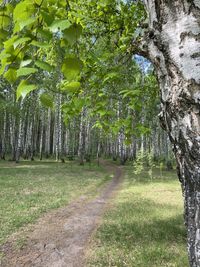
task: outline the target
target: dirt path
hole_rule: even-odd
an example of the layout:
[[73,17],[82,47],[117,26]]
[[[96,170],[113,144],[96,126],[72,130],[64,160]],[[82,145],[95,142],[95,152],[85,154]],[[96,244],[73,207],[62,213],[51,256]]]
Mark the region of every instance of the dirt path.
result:
[[110,173],[114,174],[112,181],[101,191],[100,195],[87,203],[83,195],[78,201],[72,203],[68,206],[47,214],[36,223],[32,232],[28,234],[28,239],[26,246],[18,252],[14,251],[10,244],[4,247],[4,253],[6,254],[6,258],[1,262],[0,266],[5,267],[75,267],[84,267],[84,252],[88,241],[92,233],[96,228],[99,222],[108,201],[111,197],[113,193],[117,188],[119,186],[122,174],[121,168],[107,163],[105,166]]

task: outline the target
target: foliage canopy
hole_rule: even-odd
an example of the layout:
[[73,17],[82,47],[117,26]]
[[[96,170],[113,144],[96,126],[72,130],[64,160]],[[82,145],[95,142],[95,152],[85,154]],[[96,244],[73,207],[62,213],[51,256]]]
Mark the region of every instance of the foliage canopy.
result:
[[[21,1],[2,1],[0,8],[0,58],[1,62],[0,69],[0,75],[11,84],[12,89],[16,90],[16,99],[21,101],[32,91],[37,90],[41,91],[41,102],[44,106],[53,108],[52,92],[58,92],[66,96],[66,102],[63,106],[66,123],[86,106],[89,111],[89,115],[96,117],[97,121],[95,126],[112,132],[117,133],[123,124],[127,137],[133,133],[147,132],[143,124],[133,125],[132,121],[142,110],[145,103],[149,112],[155,105],[157,90],[155,79],[151,72],[145,76],[136,63],[132,54],[132,46],[137,44],[144,32],[140,25],[146,20],[146,14],[141,1],[103,0],[98,1],[90,0],[81,1],[77,0],[23,0]],[[128,107],[126,115],[115,118],[116,111],[119,106]]]

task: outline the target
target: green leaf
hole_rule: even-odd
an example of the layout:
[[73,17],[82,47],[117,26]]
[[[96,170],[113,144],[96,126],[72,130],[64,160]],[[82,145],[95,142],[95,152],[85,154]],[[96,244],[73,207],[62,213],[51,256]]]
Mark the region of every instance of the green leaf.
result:
[[17,101],[21,96],[24,99],[27,95],[28,94],[32,91],[37,89],[37,86],[33,84],[28,84],[28,82],[24,80],[22,80],[19,85],[17,89]]
[[68,20],[64,19],[66,20],[56,20],[50,25],[49,29],[53,32],[63,31],[64,30],[70,27],[71,25],[71,24]]
[[29,37],[22,37],[24,38],[20,38],[13,43],[14,49],[19,45],[31,40],[31,38]]
[[62,66],[62,71],[65,77],[68,81],[71,81],[76,80],[78,75],[79,75],[83,64],[81,60],[77,58],[66,58],[63,65]]
[[73,93],[77,92],[78,88],[79,90],[81,85],[80,82],[71,82],[66,84],[61,88],[61,90],[66,91],[72,92]]
[[7,72],[5,72],[4,77],[8,82],[12,84],[13,83],[15,82],[17,78],[17,74],[16,69],[12,68],[9,68]]
[[8,38],[9,32],[3,29],[0,29],[0,40],[4,41],[4,40]]
[[11,49],[9,48],[12,48],[14,44],[14,43],[18,37],[15,35],[14,36],[10,38],[6,41],[4,43],[4,47],[7,51]]
[[8,3],[8,0],[6,6],[7,14],[12,14],[14,9],[14,7],[12,3]]
[[123,99],[127,97],[133,97],[131,98],[138,96],[142,95],[141,94],[141,90],[137,89],[133,90],[135,89],[127,89],[122,91],[119,93],[123,95]]
[[42,29],[38,29],[38,33],[39,33],[41,38],[43,38],[47,41],[50,41],[52,39],[53,35],[50,31]]
[[0,60],[5,59],[11,57],[11,55],[5,52],[7,51],[3,50],[0,54]]
[[21,22],[26,20],[30,18],[33,13],[35,9],[35,8],[32,1],[28,0],[23,0],[25,1],[20,1],[16,6],[13,12],[13,18],[15,23],[18,22],[22,23]]
[[4,13],[0,14],[0,27],[3,29],[7,27],[8,25],[9,27],[10,21],[10,17]]
[[115,72],[111,72],[107,74],[103,81],[103,84],[110,80],[112,81],[118,78],[119,78],[119,73]]
[[32,74],[38,71],[36,68],[31,68],[23,67],[17,70],[17,77],[23,76],[27,75]]
[[22,61],[20,64],[20,68],[24,67],[30,64],[32,61],[31,59],[29,59]]
[[146,134],[150,132],[150,129],[147,127],[139,123],[138,123],[135,128],[138,130],[139,134]]
[[54,18],[55,17],[50,14],[44,11],[41,11],[41,13],[42,17],[47,25],[48,26],[49,26],[53,23],[54,19]]
[[102,129],[103,127],[101,122],[99,121],[98,121],[91,127],[93,128]]
[[21,30],[25,27],[32,24],[36,21],[36,18],[34,17],[30,18],[29,18],[20,22],[19,21],[20,30]]
[[47,1],[41,0],[34,0],[35,3],[39,6],[40,6]]
[[78,25],[76,24],[71,25],[68,29],[66,29],[63,34],[64,39],[66,39],[69,43],[69,44],[73,45],[75,43],[82,33],[82,26],[78,24]]
[[46,71],[51,72],[53,69],[53,67],[49,64],[48,63],[43,61],[37,60],[35,63],[36,66]]
[[99,117],[101,117],[106,115],[107,113],[108,112],[104,109],[100,110],[99,109],[97,113],[101,116]]
[[37,47],[44,48],[49,48],[52,46],[50,44],[36,41],[35,40],[31,42],[32,45]]
[[53,97],[51,95],[44,93],[40,96],[40,100],[43,106],[49,108],[53,109],[54,104],[53,101]]
[[21,96],[23,100],[26,96],[28,94],[32,91],[38,88],[37,87],[37,86],[33,84],[28,84],[28,82],[24,80],[22,80],[17,88],[16,95],[16,100],[17,98],[17,102]]

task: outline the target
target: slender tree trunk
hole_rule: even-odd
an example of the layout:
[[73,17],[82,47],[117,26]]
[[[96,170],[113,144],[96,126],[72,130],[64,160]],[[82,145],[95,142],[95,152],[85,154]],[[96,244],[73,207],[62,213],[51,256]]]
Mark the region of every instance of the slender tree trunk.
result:
[[118,152],[118,140],[117,142],[116,137],[113,137],[111,138],[112,142],[112,149],[111,147],[112,151],[112,157],[113,161],[117,161],[118,155],[117,150]]
[[85,148],[85,121],[84,123],[85,115],[85,110],[83,109],[81,113],[80,124],[79,141],[78,153],[80,165],[84,165]]
[[154,160],[158,160],[159,158],[158,140],[159,132],[158,134],[159,130],[157,124],[157,123],[153,126],[152,135],[152,147]]
[[24,159],[28,159],[28,139],[29,125],[29,115],[27,119],[26,118],[25,126],[26,124],[26,129],[24,141],[23,157]]
[[6,150],[6,127],[7,123],[6,122],[7,116],[6,109],[4,110],[3,119],[3,128],[1,134],[1,159],[5,160]]
[[49,107],[48,112],[47,118],[46,131],[45,146],[45,154],[46,158],[49,158],[50,154],[50,148],[51,132],[51,110]]
[[61,153],[62,155],[62,119],[61,108],[62,96],[61,94],[57,94],[56,99],[56,104],[55,121],[55,127],[54,131],[55,137],[55,151],[56,161],[57,161],[61,160],[62,156]]
[[[125,139],[124,128],[122,127],[119,132],[118,137],[118,153],[120,161],[120,164],[124,165],[125,164],[127,159],[126,156],[126,151],[125,142],[124,144]],[[120,120],[122,113],[122,108],[123,110],[122,103],[120,100],[118,103],[117,117],[119,121]]]
[[38,101],[37,96],[34,91],[33,94],[32,93],[31,98],[29,104],[28,125],[26,140],[26,150],[27,158],[30,158],[33,162],[35,154],[37,152],[38,136],[39,120],[38,111],[35,104]]
[[43,146],[44,140],[43,142],[44,138],[44,125],[45,115],[45,111],[43,110],[41,110],[42,114],[41,113],[41,118],[40,133],[40,139],[39,150],[40,160],[42,160],[43,156]]
[[99,167],[100,164],[101,150],[101,145],[102,135],[102,131],[101,128],[98,134],[97,145],[97,153],[96,155],[97,159],[97,163]]
[[197,0],[167,1],[169,0],[146,0],[145,2],[149,18],[149,25],[150,31],[148,37],[149,37],[147,46],[148,50],[148,56],[154,64],[156,69],[161,92],[162,110],[160,117],[162,126],[168,133],[170,140],[173,145],[174,151],[178,166],[178,173],[182,186],[185,203],[185,223],[187,228],[189,260],[191,267],[200,267],[200,2]]
[[69,155],[69,135],[70,137],[69,133],[69,129],[67,128],[65,129],[64,142],[64,148],[65,156]]
[[120,160],[120,164],[123,165],[125,164],[127,159],[126,154],[126,148],[124,143],[125,139],[125,136],[123,130],[121,130],[118,137],[118,152]]
[[23,110],[23,99],[20,104],[20,114],[19,119],[18,132],[17,143],[16,150],[16,154],[15,159],[17,164],[19,162],[22,150],[22,143],[23,127],[23,116],[22,118]]
[[11,160],[14,161],[15,161],[16,151],[16,139],[15,141],[16,137],[15,134],[16,118],[11,114],[9,114],[9,123],[10,137],[11,153]]
[[91,137],[90,139],[91,135],[90,137],[91,133],[91,127],[90,123],[89,118],[87,118],[86,123],[85,129],[86,127],[85,134],[85,147],[86,161],[89,162],[91,161],[91,153],[90,149]]
[[38,150],[37,149],[37,144],[39,143],[38,140],[39,123],[39,117],[36,110],[34,111],[36,112],[34,112],[31,124],[31,128],[29,129],[31,129],[30,150],[30,157],[31,161],[34,161],[34,157],[36,154]]
[[134,161],[136,158],[136,147],[137,141],[135,136],[132,137],[132,142],[130,146],[129,147],[129,159],[130,161]]

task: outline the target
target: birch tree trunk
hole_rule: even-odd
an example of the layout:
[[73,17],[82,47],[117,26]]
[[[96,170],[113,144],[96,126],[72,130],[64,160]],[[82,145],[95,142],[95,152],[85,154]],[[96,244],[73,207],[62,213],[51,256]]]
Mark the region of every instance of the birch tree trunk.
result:
[[16,137],[15,135],[16,123],[16,118],[11,114],[9,114],[9,126],[10,138],[11,154],[11,160],[14,161],[15,161],[16,151],[16,139],[15,141]]
[[42,110],[41,118],[40,133],[40,139],[39,150],[40,160],[42,160],[43,156],[43,151],[44,135],[44,129],[45,131],[44,126],[45,116],[45,112],[46,111]]
[[22,116],[23,112],[23,99],[20,104],[20,115],[18,129],[17,143],[16,148],[16,153],[15,160],[17,164],[19,162],[22,150],[22,143],[23,127],[23,120]]
[[126,148],[124,143],[125,139],[125,136],[123,130],[121,130],[118,136],[118,152],[120,160],[120,164],[123,165],[125,165],[127,159],[126,152]]
[[84,165],[85,148],[85,121],[84,123],[85,115],[85,110],[83,109],[81,113],[80,124],[79,137],[79,141],[78,154],[80,165]]
[[49,158],[50,154],[50,150],[51,134],[51,110],[49,107],[48,112],[47,119],[46,128],[46,132],[45,147],[45,154],[46,158]]
[[62,143],[62,119],[61,108],[62,98],[61,94],[57,94],[56,99],[56,104],[55,121],[55,126],[54,130],[55,138],[55,149],[56,161],[59,161],[61,159]]
[[[146,55],[153,62],[156,69],[161,93],[161,105],[162,111],[160,115],[161,124],[168,134],[173,147],[178,166],[178,173],[182,186],[185,203],[185,223],[187,228],[189,260],[191,267],[200,267],[200,0],[177,0],[173,1],[163,0],[144,0],[149,18],[149,32],[146,47],[148,51]],[[146,48],[144,43],[143,48]]]
[[69,135],[70,137],[69,133],[69,129],[67,127],[65,130],[64,142],[64,146],[65,156],[69,155]]
[[91,138],[90,134],[91,136],[91,127],[89,118],[88,117],[86,121],[85,125],[86,123],[85,129],[86,127],[85,132],[85,151],[86,161],[89,162],[91,161],[91,153],[90,148]]
[[0,156],[1,156],[0,158],[4,160],[5,160],[6,150],[6,124],[7,126],[6,120],[7,118],[6,109],[4,110],[3,119],[3,128],[1,134],[1,149],[0,153],[1,151]]

